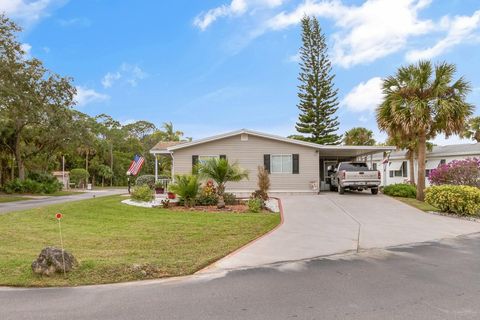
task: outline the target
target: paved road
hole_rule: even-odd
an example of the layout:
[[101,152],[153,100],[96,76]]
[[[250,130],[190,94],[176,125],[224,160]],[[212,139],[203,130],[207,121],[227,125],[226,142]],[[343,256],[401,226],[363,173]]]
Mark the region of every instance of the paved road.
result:
[[51,197],[39,199],[21,201],[2,203],[0,205],[0,215],[10,212],[36,208],[43,206],[74,201],[88,199],[95,197],[99,197],[112,195],[123,194],[128,191],[125,189],[106,189],[102,190],[89,191],[85,193],[76,195],[65,196]]
[[228,270],[246,266],[251,267],[278,262],[300,260],[356,250],[359,226],[357,222],[361,223],[361,229],[359,243],[361,249],[386,247],[442,239],[470,233],[480,232],[480,223],[473,222],[425,213],[392,198],[381,195],[374,196],[367,192],[348,193],[341,195],[335,193],[323,193],[319,195],[307,195],[285,196],[281,197],[284,209],[284,224],[272,233],[240,251],[217,262],[212,268],[224,269]]
[[0,289],[0,315],[1,320],[36,319],[110,319],[114,320],[149,319],[227,319],[232,320],[241,319],[258,320],[279,319],[354,319],[358,320],[415,319],[480,319],[480,305],[478,301],[480,287],[480,235],[437,243],[428,243],[417,246],[365,252],[361,255],[283,264],[273,267],[233,271],[223,276],[209,277],[205,275],[184,280],[89,287],[54,289]]

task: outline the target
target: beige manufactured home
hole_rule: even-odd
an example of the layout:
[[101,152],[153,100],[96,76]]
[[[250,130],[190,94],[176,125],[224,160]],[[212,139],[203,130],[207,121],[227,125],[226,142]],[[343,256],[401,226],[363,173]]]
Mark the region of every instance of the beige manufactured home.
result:
[[[171,157],[172,161],[172,176],[179,174],[191,174],[196,164],[213,157],[226,158],[232,162],[237,162],[241,167],[249,171],[249,179],[236,183],[227,184],[227,191],[240,193],[251,192],[257,188],[257,166],[264,166],[270,174],[271,192],[316,192],[329,189],[325,179],[327,167],[340,161],[348,161],[360,158],[366,158],[375,153],[394,150],[394,147],[350,146],[329,146],[296,140],[250,130],[243,129],[190,142],[159,142],[150,152],[155,156],[157,169],[158,158],[162,156]],[[158,179],[158,173],[156,169],[156,176]]]

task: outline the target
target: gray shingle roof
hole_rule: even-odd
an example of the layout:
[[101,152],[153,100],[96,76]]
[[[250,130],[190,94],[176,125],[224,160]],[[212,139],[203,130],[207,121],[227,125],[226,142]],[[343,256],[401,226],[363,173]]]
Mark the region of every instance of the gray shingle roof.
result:
[[[477,157],[480,157],[480,143],[472,143],[468,144],[460,144],[441,146],[434,146],[431,152],[427,152],[427,157],[439,157],[453,155]],[[399,151],[395,151],[390,154],[390,159],[401,158],[406,158],[406,150],[401,150]],[[372,158],[377,160],[382,158],[382,154],[377,154]]]

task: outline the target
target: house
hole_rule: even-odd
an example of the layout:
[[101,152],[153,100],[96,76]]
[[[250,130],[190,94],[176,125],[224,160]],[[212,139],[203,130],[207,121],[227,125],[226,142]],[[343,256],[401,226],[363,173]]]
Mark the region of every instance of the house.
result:
[[[158,168],[158,158],[164,156],[172,158],[172,176],[179,174],[191,174],[196,164],[214,157],[227,158],[232,162],[237,162],[241,167],[249,171],[249,179],[238,182],[226,184],[229,192],[241,193],[252,192],[257,188],[257,174],[258,166],[263,166],[270,172],[271,192],[314,192],[330,189],[325,179],[328,166],[333,165],[340,161],[348,161],[382,152],[391,151],[396,148],[387,146],[358,146],[324,145],[291,139],[250,130],[244,129],[189,142],[160,142],[149,151],[155,156],[156,168]],[[155,174],[158,180],[158,169]]]
[[[454,160],[461,160],[469,158],[480,158],[480,143],[474,143],[472,144],[462,144],[442,146],[434,146],[432,150],[426,152],[426,185],[429,186],[428,174],[429,176],[430,171],[436,168],[441,164],[449,163]],[[388,162],[382,163],[385,158],[383,154],[380,153],[373,156],[373,167],[379,169],[382,173],[382,184],[385,185],[408,182],[410,175],[408,171],[409,169],[409,161],[405,150],[391,152],[388,158]],[[418,164],[416,159],[414,162],[414,169],[415,179],[418,179],[417,174]]]
[[56,179],[57,177],[58,182],[62,184],[64,190],[65,189],[69,189],[70,183],[70,172],[68,171],[55,171],[51,173]]

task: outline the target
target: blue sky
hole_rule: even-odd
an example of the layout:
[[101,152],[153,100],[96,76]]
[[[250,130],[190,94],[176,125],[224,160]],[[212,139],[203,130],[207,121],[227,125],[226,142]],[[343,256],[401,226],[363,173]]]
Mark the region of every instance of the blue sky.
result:
[[[165,121],[171,121],[188,136],[198,138],[240,128],[247,128],[283,135],[295,134],[294,125],[298,115],[296,91],[298,68],[297,54],[300,43],[299,20],[304,13],[317,16],[327,37],[341,103],[338,113],[341,122],[340,133],[354,126],[364,126],[372,129],[379,141],[386,137],[377,130],[373,111],[381,96],[379,88],[381,78],[394,73],[397,67],[424,58],[455,63],[458,67],[458,75],[464,75],[475,87],[467,100],[478,106],[480,101],[480,2],[476,0],[369,0],[365,1],[267,0],[156,1],[54,0],[0,0],[0,11],[4,11],[26,29],[20,38],[30,55],[42,59],[48,67],[58,73],[73,77],[78,90],[78,109],[92,115],[107,113],[125,123],[137,120],[147,120],[159,125]],[[458,138],[447,140],[440,136],[435,142],[442,144],[459,142]]]

